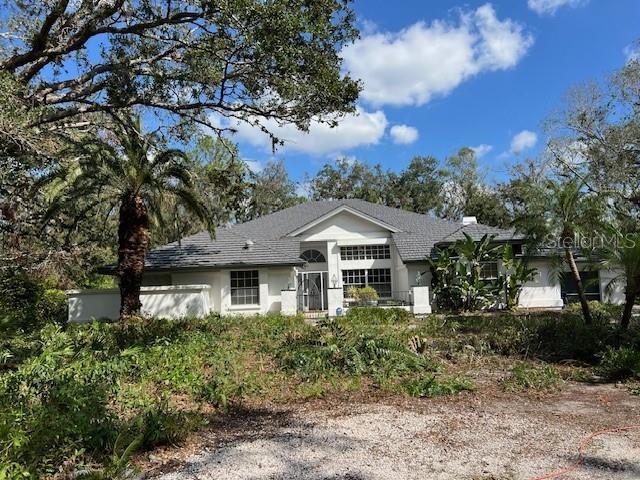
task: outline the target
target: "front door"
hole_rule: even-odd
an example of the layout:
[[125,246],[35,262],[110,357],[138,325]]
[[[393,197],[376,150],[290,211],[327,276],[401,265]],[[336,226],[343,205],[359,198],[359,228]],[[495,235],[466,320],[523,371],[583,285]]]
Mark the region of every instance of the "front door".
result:
[[304,272],[298,274],[298,309],[302,311],[319,311],[327,309],[327,284],[328,272]]

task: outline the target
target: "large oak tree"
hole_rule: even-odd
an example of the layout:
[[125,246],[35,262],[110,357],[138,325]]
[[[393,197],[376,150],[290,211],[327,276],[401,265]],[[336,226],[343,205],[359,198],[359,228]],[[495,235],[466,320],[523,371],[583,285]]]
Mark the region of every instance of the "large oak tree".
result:
[[[102,131],[117,128],[118,119],[138,114],[162,141],[188,143],[203,126],[222,135],[239,122],[247,122],[271,134],[263,125],[266,120],[293,124],[304,131],[312,120],[336,124],[342,114],[354,111],[359,84],[341,70],[340,48],[358,37],[348,0],[44,0],[36,2],[0,0],[0,139],[0,165],[29,162],[28,172],[57,170],[57,153]],[[14,214],[15,202],[2,195],[0,201],[1,221]],[[150,206],[132,202],[141,213]],[[274,146],[281,140],[272,135]],[[132,300],[133,311],[140,304]]]

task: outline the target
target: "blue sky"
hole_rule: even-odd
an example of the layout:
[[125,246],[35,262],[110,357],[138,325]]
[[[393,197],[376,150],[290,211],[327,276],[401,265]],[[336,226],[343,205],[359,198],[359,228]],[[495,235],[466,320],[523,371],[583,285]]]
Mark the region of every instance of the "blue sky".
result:
[[[478,147],[482,165],[491,181],[503,179],[510,165],[537,154],[545,141],[541,124],[569,87],[578,82],[593,79],[601,79],[624,64],[634,41],[640,38],[640,0],[508,0],[488,2],[356,0],[354,5],[362,32],[361,41],[343,52],[346,68],[365,83],[359,105],[360,115],[346,119],[335,131],[315,126],[308,136],[287,128],[279,133],[290,142],[274,156],[283,159],[293,179],[300,182],[306,173],[313,174],[326,162],[343,155],[397,170],[404,168],[414,155],[433,155],[442,160],[462,146]],[[255,169],[273,157],[266,137],[248,127],[243,127],[235,138],[242,154]]]

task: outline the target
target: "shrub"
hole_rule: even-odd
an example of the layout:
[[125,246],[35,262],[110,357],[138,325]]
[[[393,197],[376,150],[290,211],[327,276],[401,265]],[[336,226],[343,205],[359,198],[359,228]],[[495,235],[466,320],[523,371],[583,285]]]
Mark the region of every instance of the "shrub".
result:
[[275,355],[282,367],[289,371],[294,371],[302,378],[308,380],[340,374],[355,375],[371,375],[382,381],[410,371],[423,371],[432,367],[428,359],[424,356],[412,351],[409,347],[410,330],[405,326],[395,330],[385,325],[378,328],[368,323],[359,323],[353,316],[320,322],[317,326],[311,326],[303,330],[286,334]]
[[560,374],[553,366],[547,365],[535,365],[521,362],[512,367],[511,376],[503,381],[503,386],[506,391],[520,391],[529,389],[540,390],[549,390],[558,386],[562,381]]
[[64,291],[55,289],[46,289],[43,283],[30,278],[27,274],[17,271],[5,271],[0,279],[0,329],[7,331],[14,331],[19,330],[30,331],[42,326],[47,323],[65,324],[67,320],[67,299]]
[[[597,301],[588,301],[589,308],[595,323],[618,322],[621,318],[623,306],[609,303],[605,303]],[[579,302],[574,302],[565,307],[564,311],[569,314],[574,315],[582,319],[582,310]]]
[[0,277],[0,329],[8,330],[29,329],[35,328],[38,324],[38,318],[36,315],[36,304],[43,294],[44,290],[43,286],[30,278],[23,272],[11,270],[5,270]]
[[347,296],[354,299],[358,303],[366,304],[372,302],[377,301],[379,297],[377,291],[372,287],[369,286],[365,287],[349,287],[347,291]]
[[464,391],[473,391],[475,387],[472,381],[464,377],[438,378],[434,376],[405,381],[402,385],[403,390],[410,395],[416,397],[431,397],[443,395],[454,395]]
[[48,289],[43,291],[41,296],[37,300],[35,313],[38,324],[42,325],[50,322],[60,324],[65,324],[68,319],[68,300],[64,290]]
[[598,368],[598,372],[605,377],[611,380],[620,380],[633,377],[640,377],[640,351],[631,347],[621,347],[616,349],[609,347],[602,356],[600,364]]

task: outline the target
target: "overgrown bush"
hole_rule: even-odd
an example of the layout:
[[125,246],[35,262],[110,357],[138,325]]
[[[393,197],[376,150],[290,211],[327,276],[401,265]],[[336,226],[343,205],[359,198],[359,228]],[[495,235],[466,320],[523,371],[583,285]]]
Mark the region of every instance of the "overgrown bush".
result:
[[[637,374],[637,355],[640,337],[636,326],[623,334],[611,323],[598,323],[588,328],[577,316],[569,314],[513,315],[487,315],[415,318],[402,309],[353,308],[343,317],[311,325],[299,317],[284,317],[277,315],[171,320],[132,317],[123,322],[58,325],[50,322],[40,328],[8,332],[0,338],[0,478],[36,478],[62,471],[71,473],[88,465],[106,478],[123,468],[113,457],[116,444],[138,442],[141,449],[179,440],[189,431],[204,425],[209,414],[246,399],[267,398],[280,401],[325,395],[330,391],[373,386],[420,397],[449,394],[474,388],[465,377],[447,375],[446,365],[468,360],[475,355],[506,355],[547,360],[578,360],[595,365],[600,361],[602,372],[612,379]],[[513,370],[517,384],[540,389],[554,376],[554,369],[520,367]]]
[[630,347],[625,347],[615,348],[608,347],[606,351],[602,354],[602,358],[598,370],[600,374],[611,380],[619,380],[636,377],[640,379],[640,350]]
[[425,371],[434,367],[428,358],[411,350],[408,345],[411,332],[405,324],[394,328],[387,324],[370,322],[371,318],[362,314],[355,315],[323,321],[314,326],[288,333],[277,350],[276,357],[283,368],[296,373],[303,379],[314,379],[336,375],[370,375],[381,381],[410,372]]
[[352,287],[348,288],[347,295],[350,298],[354,299],[358,303],[363,305],[367,305],[377,301],[379,297],[377,291],[372,287],[368,286],[366,287]]
[[0,277],[0,330],[9,331],[23,330],[28,331],[40,327],[49,322],[61,324],[67,322],[67,299],[64,291],[55,289],[48,289],[45,284],[30,277],[23,272],[5,269]]
[[[597,301],[588,301],[589,307],[594,322],[598,323],[617,322],[621,319],[623,306],[609,303],[605,303]],[[565,313],[577,316],[582,317],[582,312],[580,302],[575,302],[568,305],[564,308]]]
[[346,317],[351,323],[374,324],[380,325],[389,324],[405,324],[415,320],[412,314],[406,310],[398,308],[391,308],[383,309],[379,308],[353,307],[346,312]]

